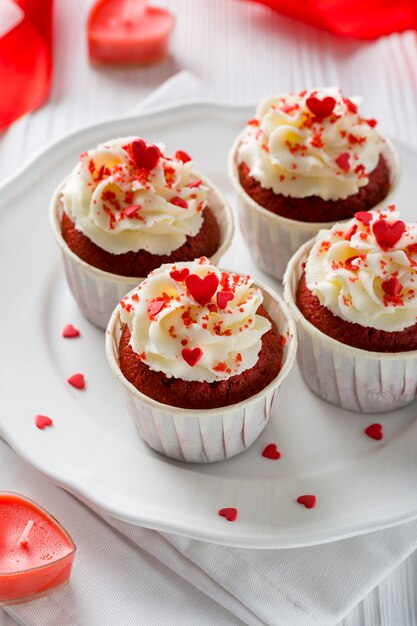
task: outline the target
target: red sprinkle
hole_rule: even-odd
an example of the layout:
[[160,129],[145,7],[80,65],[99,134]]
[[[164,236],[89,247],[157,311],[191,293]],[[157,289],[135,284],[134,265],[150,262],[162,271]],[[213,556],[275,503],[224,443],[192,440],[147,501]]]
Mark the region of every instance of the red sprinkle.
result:
[[344,237],[345,240],[349,240],[350,241],[352,237],[357,231],[358,227],[357,224],[353,224],[346,233]]
[[388,280],[382,282],[381,286],[383,290],[387,295],[392,296],[396,296],[400,292],[402,287],[397,277],[393,276]]
[[262,456],[269,459],[273,460],[277,460],[281,458],[281,453],[279,452],[275,443],[269,443],[264,449],[262,453]]
[[141,208],[141,206],[139,205],[133,205],[129,207],[128,207],[123,210],[124,215],[129,218],[134,217]]
[[382,440],[383,438],[383,428],[381,424],[379,423],[375,423],[368,426],[368,427],[364,429],[364,433],[369,437],[376,440]]
[[317,500],[315,495],[302,495],[297,498],[297,503],[302,504],[308,509],[314,508],[316,506],[316,502]]
[[176,159],[181,161],[184,163],[186,163],[192,160],[190,156],[184,151],[180,150],[178,150],[177,152],[176,150],[175,157]]
[[188,268],[184,268],[181,270],[172,270],[170,273],[170,277],[174,280],[178,282],[182,282],[186,279],[189,274],[189,270]]
[[82,373],[75,373],[68,378],[67,381],[69,384],[78,389],[84,389],[85,387],[85,381],[84,377]]
[[389,248],[394,246],[402,236],[406,229],[406,225],[403,221],[399,220],[390,223],[385,220],[381,219],[373,223],[372,230],[378,244],[383,248]]
[[65,338],[75,338],[80,336],[80,331],[73,326],[72,324],[68,324],[63,328],[62,335]]
[[147,308],[148,312],[151,316],[154,316],[161,311],[165,304],[163,300],[156,300],[158,301],[151,302],[148,306]]
[[368,226],[372,220],[373,216],[370,212],[361,211],[356,213],[355,213],[354,217],[366,226]]
[[310,96],[312,97],[307,98],[306,103],[309,109],[316,117],[323,118],[331,115],[333,111],[336,104],[336,100],[332,97],[326,97],[322,100],[321,100],[314,96]]
[[182,198],[177,196],[170,200],[170,203],[181,208],[187,209],[188,207],[188,202]]
[[199,348],[197,347],[193,349],[187,348],[183,348],[183,349],[181,353],[183,358],[190,367],[194,367],[198,362],[201,358],[203,354],[203,351]]
[[53,425],[53,420],[47,416],[39,414],[35,416],[35,425],[40,429],[44,429],[45,427]]
[[350,168],[350,157],[349,153],[345,152],[347,153],[341,153],[335,160],[335,161],[340,168],[341,169],[345,172],[348,172]]
[[188,185],[188,188],[199,188],[202,183],[203,182],[199,179],[193,182]]
[[223,508],[218,511],[218,515],[226,518],[227,521],[232,522],[236,520],[238,516],[238,510],[235,508]]
[[145,142],[141,138],[133,141],[131,145],[131,149],[134,161],[138,170],[143,168],[149,171],[153,169],[158,163],[161,156],[161,153],[157,146],[153,145],[147,146]]
[[232,292],[226,291],[221,291],[223,292],[218,292],[216,298],[219,309],[223,310],[227,307],[227,303],[232,300],[233,300],[234,296]]
[[203,279],[195,274],[191,274],[186,278],[185,282],[188,290],[196,302],[202,305],[209,303],[217,289],[219,284],[219,280],[216,274],[208,274]]

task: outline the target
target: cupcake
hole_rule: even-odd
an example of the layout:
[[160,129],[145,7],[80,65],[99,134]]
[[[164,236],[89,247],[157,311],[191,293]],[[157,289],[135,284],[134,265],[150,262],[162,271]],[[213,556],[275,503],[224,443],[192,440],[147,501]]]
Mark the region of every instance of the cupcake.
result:
[[194,262],[165,264],[153,272],[123,299],[115,310],[108,326],[106,348],[110,364],[125,389],[131,413],[142,437],[151,447],[166,455],[180,460],[201,462],[222,460],[243,451],[255,440],[268,421],[275,393],[288,372],[294,359],[296,342],[293,323],[285,306],[278,296],[265,287],[256,285],[250,277],[220,270],[204,256]]
[[332,223],[351,218],[356,212],[377,209],[391,194],[398,182],[398,159],[392,144],[378,132],[376,120],[361,117],[358,110],[359,99],[347,99],[338,88],[327,88],[268,98],[259,105],[255,118],[250,121],[237,139],[230,155],[229,168],[231,179],[238,194],[241,227],[245,239],[257,263],[264,271],[281,279],[288,261],[297,248],[323,227],[330,227]]
[[300,346],[299,363],[304,380],[317,395],[344,408],[367,413],[392,410],[408,404],[415,398],[417,383],[417,223],[405,224],[391,204],[384,210],[357,213],[351,220],[320,231],[314,240],[306,243],[291,259],[284,278],[285,297],[297,322]]
[[140,138],[128,137],[110,141],[82,154],[78,163],[70,175],[59,186],[51,203],[51,219],[54,232],[63,252],[66,274],[72,292],[83,312],[95,325],[105,328],[112,311],[120,299],[151,271],[164,263],[192,260],[204,255],[217,261],[229,246],[233,230],[230,210],[218,191],[211,182],[195,172],[190,157],[184,151],[177,151],[173,157],[166,156],[163,145],[148,144]]

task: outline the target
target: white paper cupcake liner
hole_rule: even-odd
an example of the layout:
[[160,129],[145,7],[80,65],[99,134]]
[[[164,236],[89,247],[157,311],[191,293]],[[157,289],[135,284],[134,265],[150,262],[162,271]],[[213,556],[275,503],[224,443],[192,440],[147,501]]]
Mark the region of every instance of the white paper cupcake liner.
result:
[[235,405],[207,410],[182,409],[155,401],[137,390],[123,375],[120,369],[118,356],[121,327],[119,305],[115,310],[110,320],[106,333],[106,353],[111,368],[121,383],[127,400],[128,411],[135,423],[141,437],[151,448],[168,457],[187,462],[205,463],[228,459],[245,450],[255,441],[268,422],[276,393],[289,372],[294,362],[297,342],[295,324],[290,315],[288,308],[278,296],[268,288],[257,283],[263,292],[264,306],[276,324],[280,333],[287,340],[283,349],[283,365],[277,377],[262,391],[250,398]]
[[[71,251],[61,234],[61,225],[63,209],[61,201],[61,191],[65,181],[62,181],[53,195],[50,207],[50,221],[53,232],[62,252],[67,281],[73,296],[85,317],[98,327],[105,329],[112,313],[117,304],[127,293],[141,282],[146,277],[125,277],[103,271],[88,264]],[[215,254],[210,257],[213,263],[217,264],[230,246],[234,231],[232,212],[220,192],[210,180],[195,172],[195,177],[199,179],[210,188],[208,203],[216,218],[220,231],[220,245]]]
[[309,388],[322,399],[348,410],[364,413],[385,412],[400,408],[412,402],[416,396],[417,382],[417,351],[394,353],[371,352],[346,345],[328,336],[320,331],[304,318],[295,302],[298,282],[304,270],[303,266],[314,242],[311,240],[303,245],[290,260],[284,278],[284,297],[297,324],[297,329],[299,346],[297,359],[302,376]]
[[[296,250],[304,243],[316,235],[319,230],[331,228],[336,222],[322,223],[311,223],[294,220],[277,215],[263,208],[248,195],[240,184],[237,162],[237,151],[242,139],[242,133],[235,142],[229,156],[229,176],[236,192],[240,226],[246,243],[255,262],[263,271],[277,279],[282,279],[288,262]],[[390,140],[385,137],[385,149],[382,155],[386,158],[390,171],[391,190],[382,202],[374,206],[373,210],[379,209],[391,203],[391,199],[398,185],[401,171],[398,153]]]

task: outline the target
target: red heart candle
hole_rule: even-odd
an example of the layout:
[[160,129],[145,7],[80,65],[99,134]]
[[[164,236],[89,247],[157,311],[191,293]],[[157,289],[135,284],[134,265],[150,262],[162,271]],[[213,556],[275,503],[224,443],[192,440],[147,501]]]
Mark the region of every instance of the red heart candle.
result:
[[48,513],[30,500],[16,493],[0,492],[0,606],[33,599],[51,592],[68,581],[76,549],[72,540],[59,523]]
[[154,62],[163,58],[167,54],[169,36],[175,23],[172,15],[164,9],[153,7],[148,7],[145,0],[98,0],[92,7],[88,21],[88,41],[90,60],[105,63],[130,63],[145,64]]

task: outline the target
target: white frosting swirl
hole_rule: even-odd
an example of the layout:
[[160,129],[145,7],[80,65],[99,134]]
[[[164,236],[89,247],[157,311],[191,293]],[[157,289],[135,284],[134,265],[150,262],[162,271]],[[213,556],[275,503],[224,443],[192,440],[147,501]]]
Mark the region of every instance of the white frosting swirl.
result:
[[[205,256],[198,260],[186,263],[165,264],[156,270],[120,303],[122,322],[128,324],[131,334],[130,344],[133,350],[151,370],[163,372],[166,376],[190,381],[211,382],[225,380],[254,366],[258,359],[262,335],[271,328],[271,322],[256,313],[263,300],[262,291],[252,286],[252,278],[218,270]],[[188,289],[184,280],[177,281],[169,274],[174,270],[183,271],[186,267],[191,274],[203,278],[211,274],[218,278],[219,284],[210,301],[204,305],[198,304]],[[197,363],[192,366],[183,358],[183,349],[190,350],[201,349],[202,353]],[[218,292],[227,292],[231,298],[223,310],[216,305]]]
[[306,283],[309,290],[318,297],[319,301],[335,315],[347,321],[385,331],[399,331],[417,323],[417,224],[405,224],[405,231],[392,247],[381,247],[373,231],[373,225],[380,220],[386,220],[390,226],[399,219],[399,215],[391,205],[384,211],[373,211],[364,215],[372,215],[371,223],[367,225],[355,218],[347,222],[334,225],[331,230],[321,230],[309,255],[305,269]]
[[[325,88],[278,97],[271,97],[259,104],[255,119],[251,120],[244,131],[237,155],[238,164],[244,163],[248,166],[251,176],[267,189],[271,189],[277,194],[299,198],[318,196],[325,200],[343,199],[358,192],[360,188],[368,183],[368,175],[376,168],[385,142],[375,128],[376,120],[366,120],[358,115],[357,108],[360,98],[346,99],[338,88]],[[323,117],[314,115],[306,103],[311,97],[322,101],[326,98],[334,99],[335,103],[332,113]]]
[[[201,228],[203,221],[203,211],[207,204],[208,188],[202,184],[190,187],[198,179],[192,170],[192,161],[184,163],[179,159],[164,156],[164,147],[159,144],[162,155],[155,167],[149,171],[145,169],[138,169],[127,147],[137,138],[128,137],[109,141],[81,155],[80,161],[66,181],[62,191],[62,199],[64,210],[79,230],[99,247],[113,254],[119,254],[131,251],[136,252],[142,249],[157,255],[169,254],[184,244],[188,235],[195,236]],[[125,210],[136,206],[140,208],[136,211]]]

